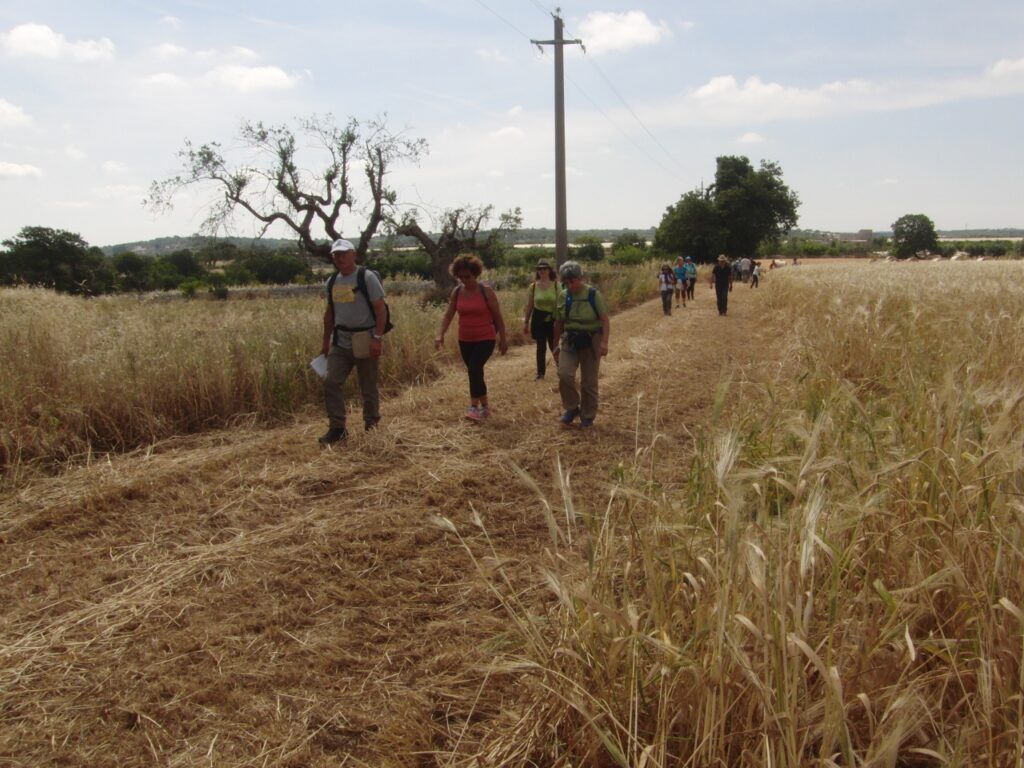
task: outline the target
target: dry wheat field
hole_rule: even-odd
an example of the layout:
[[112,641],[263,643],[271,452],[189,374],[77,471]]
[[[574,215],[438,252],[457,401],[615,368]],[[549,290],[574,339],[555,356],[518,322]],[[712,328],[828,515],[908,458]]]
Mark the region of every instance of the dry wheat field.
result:
[[[449,356],[416,385],[392,388],[381,428],[330,451],[316,447],[324,420],[314,411],[276,422],[237,419],[224,426],[152,439],[120,455],[86,456],[58,476],[25,475],[0,493],[0,764],[16,766],[1018,766],[1024,764],[1024,409],[1024,265],[1016,263],[808,264],[771,272],[757,291],[737,284],[724,319],[703,282],[692,304],[664,318],[656,298],[613,316],[610,354],[601,369],[601,410],[593,431],[560,429],[553,375],[534,381],[532,348],[516,347],[486,368],[494,417],[483,425],[464,422],[466,374]],[[285,345],[277,355],[306,355]]]

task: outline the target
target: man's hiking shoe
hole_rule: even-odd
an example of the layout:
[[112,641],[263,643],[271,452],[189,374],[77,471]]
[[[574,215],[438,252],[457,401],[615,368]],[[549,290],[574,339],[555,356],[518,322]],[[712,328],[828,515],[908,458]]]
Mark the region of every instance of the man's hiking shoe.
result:
[[589,428],[593,426],[594,422],[594,418],[584,418],[586,417],[580,419],[580,428]]
[[335,444],[346,439],[348,436],[347,430],[344,428],[331,427],[324,435],[319,438],[319,443],[323,446],[327,446]]
[[567,426],[571,425],[579,414],[579,408],[566,410],[560,418],[560,422],[564,425]]
[[465,414],[465,418],[469,420],[479,422],[484,418],[480,410],[476,406],[472,406],[468,408]]
[[489,406],[482,406],[479,411],[481,418],[486,419],[490,417],[492,413],[492,411]]

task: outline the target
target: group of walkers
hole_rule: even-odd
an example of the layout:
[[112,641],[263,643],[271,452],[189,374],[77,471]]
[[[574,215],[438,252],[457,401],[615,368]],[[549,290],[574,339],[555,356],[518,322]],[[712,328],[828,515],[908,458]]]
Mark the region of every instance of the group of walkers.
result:
[[[536,379],[545,379],[549,350],[555,362],[563,413],[559,420],[566,426],[592,427],[597,414],[599,401],[598,378],[601,359],[608,354],[610,321],[607,303],[599,290],[585,283],[581,265],[569,260],[556,269],[541,259],[529,288],[522,331],[530,336],[536,346]],[[331,258],[338,272],[327,281],[327,302],[323,323],[322,353],[327,360],[323,391],[330,428],[320,439],[321,445],[330,445],[347,438],[346,409],[342,388],[351,371],[356,370],[363,406],[364,429],[371,430],[380,422],[378,377],[383,335],[390,328],[382,285],[377,273],[356,264],[356,250],[350,241],[340,239],[331,244]],[[484,265],[476,255],[467,254],[456,257],[449,270],[458,283],[452,290],[434,342],[439,351],[452,321],[458,318],[458,346],[468,374],[469,404],[464,416],[475,423],[487,420],[492,414],[484,368],[496,349],[503,356],[508,350],[508,333],[495,289],[480,280]],[[691,257],[677,257],[675,268],[663,263],[657,278],[664,315],[671,315],[673,298],[677,308],[693,300],[698,268]],[[711,270],[710,284],[715,290],[719,315],[727,315],[729,294],[737,277],[757,288],[761,270],[759,262],[745,258],[732,264],[721,254]]]
[[[536,344],[536,379],[545,379],[548,349],[554,354],[563,413],[559,420],[565,426],[592,427],[598,411],[598,377],[601,359],[607,355],[611,324],[608,307],[600,291],[584,282],[583,270],[577,262],[567,260],[556,272],[547,261],[540,261],[529,291],[523,327]],[[352,369],[356,370],[363,407],[364,429],[373,430],[380,420],[378,378],[383,336],[389,326],[382,282],[372,270],[356,265],[356,250],[349,240],[334,240],[329,253],[338,272],[328,280],[323,326],[322,354],[327,358],[324,394],[329,427],[319,441],[325,447],[347,439],[346,408],[342,388]],[[477,423],[488,419],[492,412],[483,370],[496,349],[504,356],[508,348],[508,335],[495,289],[480,280],[484,265],[476,255],[458,255],[449,268],[459,284],[451,291],[434,343],[440,350],[453,319],[458,318],[458,345],[468,374],[470,403],[464,417]]]
[[693,301],[694,295],[694,289],[697,279],[697,267],[690,256],[685,257],[681,256],[677,258],[675,267],[670,267],[667,263],[662,265],[658,278],[663,312],[666,316],[671,316],[673,293],[674,295],[676,308],[685,307],[688,299]]
[[[658,277],[659,291],[664,315],[670,316],[672,312],[672,299],[675,294],[676,308],[687,306],[687,300],[694,300],[694,288],[697,281],[697,267],[690,256],[683,257],[677,257],[675,268],[666,263],[662,265]],[[721,316],[727,315],[729,294],[732,290],[734,280],[739,279],[746,283],[749,278],[751,288],[758,287],[761,273],[760,263],[749,258],[739,259],[731,263],[723,253],[717,259],[711,271],[710,285],[715,289],[718,311]]]

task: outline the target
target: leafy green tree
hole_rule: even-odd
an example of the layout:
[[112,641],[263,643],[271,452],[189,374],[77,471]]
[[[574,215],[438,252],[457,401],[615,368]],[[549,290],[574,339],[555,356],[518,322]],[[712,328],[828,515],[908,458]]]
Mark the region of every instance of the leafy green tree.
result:
[[724,250],[727,238],[725,226],[717,212],[713,201],[707,193],[695,190],[683,195],[676,204],[668,207],[655,234],[655,246],[660,252],[690,255],[697,263],[710,263]]
[[91,247],[77,233],[35,226],[23,228],[15,237],[2,242],[6,250],[0,277],[5,284],[24,283],[51,287],[60,292],[83,295],[95,295],[112,291],[115,283],[115,270],[99,248]]
[[645,238],[636,232],[624,232],[617,236],[611,246],[611,250],[613,254],[621,250],[631,248],[642,250],[647,249],[647,242]]
[[143,291],[149,289],[148,278],[148,272],[150,264],[150,260],[131,251],[116,254],[111,259],[111,263],[116,274],[116,284],[119,290],[126,291]]
[[668,208],[656,232],[655,244],[662,252],[690,255],[698,262],[709,262],[723,252],[733,256],[755,256],[763,242],[775,242],[796,225],[800,197],[783,182],[781,166],[764,160],[756,170],[747,157],[723,156],[717,158],[715,183],[706,190],[694,190],[683,195],[678,203]]
[[903,259],[911,257],[920,258],[930,251],[938,251],[938,240],[934,225],[930,218],[922,214],[908,214],[901,217],[892,224],[893,236],[893,255],[898,258]]
[[605,256],[604,246],[598,237],[589,235],[582,235],[577,237],[573,249],[575,258],[581,261],[590,262],[599,262],[604,260]]
[[746,157],[724,156],[717,159],[718,166],[715,183],[711,190],[715,208],[727,232],[725,253],[735,256],[754,256],[763,241],[776,241],[797,224],[797,209],[800,203],[798,196],[783,182],[781,167],[776,163],[762,161],[759,169],[755,170]]
[[279,251],[269,251],[258,249],[250,252],[235,262],[253,274],[258,282],[268,284],[286,284],[296,282],[300,276],[311,276],[311,270],[308,264],[297,252]]
[[171,290],[176,289],[185,278],[176,268],[172,263],[162,257],[158,257],[151,262],[147,273],[147,284],[154,289],[159,290]]
[[200,277],[205,274],[205,270],[196,257],[195,253],[189,249],[179,249],[161,257],[165,261],[173,266],[176,271],[186,278],[193,277]]

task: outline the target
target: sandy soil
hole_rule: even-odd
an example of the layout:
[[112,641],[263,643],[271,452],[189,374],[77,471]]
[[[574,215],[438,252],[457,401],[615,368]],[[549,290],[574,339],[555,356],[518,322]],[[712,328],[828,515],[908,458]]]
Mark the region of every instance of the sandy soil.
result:
[[[574,505],[599,512],[606,501],[614,467],[656,442],[665,483],[683,482],[695,434],[708,426],[718,384],[750,363],[771,360],[756,292],[737,284],[728,318],[716,315],[713,292],[704,284],[690,306],[663,318],[657,299],[613,318],[610,354],[601,369],[601,410],[594,430],[562,429],[553,369],[545,381],[534,381],[532,348],[517,348],[487,366],[494,417],[480,426],[463,420],[467,387],[461,366],[429,386],[414,388],[384,403],[384,422],[374,434],[355,433],[341,449],[319,450],[316,439],[326,426],[320,419],[271,430],[242,428],[175,440],[41,482],[0,498],[0,764],[22,766],[437,765],[467,762],[473,735],[515,703],[515,680],[490,676],[484,666],[505,644],[509,618],[482,573],[503,563],[522,602],[542,614],[549,598],[532,566],[549,545],[543,498],[560,517],[565,506],[555,462],[568,476]],[[437,522],[450,519],[458,536]]]

